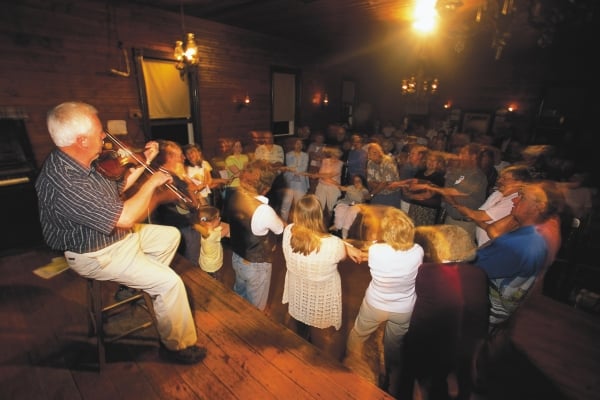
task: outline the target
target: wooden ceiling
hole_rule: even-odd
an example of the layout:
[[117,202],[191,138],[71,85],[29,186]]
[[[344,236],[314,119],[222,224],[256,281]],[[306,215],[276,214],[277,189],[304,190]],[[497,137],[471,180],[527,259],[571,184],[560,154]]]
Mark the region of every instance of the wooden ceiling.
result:
[[[133,2],[191,16],[210,20],[300,42],[323,52],[343,51],[353,47],[358,48],[388,41],[410,43],[410,37],[405,36],[410,30],[415,0],[128,0]],[[438,0],[437,6],[441,16],[442,25],[440,31],[446,47],[454,47],[459,53],[461,46],[473,46],[478,43],[489,48],[505,43],[504,49],[526,54],[532,48],[551,47],[559,40],[568,41],[597,33],[597,16],[600,2],[593,0]],[[476,22],[478,10],[483,10],[480,22]]]

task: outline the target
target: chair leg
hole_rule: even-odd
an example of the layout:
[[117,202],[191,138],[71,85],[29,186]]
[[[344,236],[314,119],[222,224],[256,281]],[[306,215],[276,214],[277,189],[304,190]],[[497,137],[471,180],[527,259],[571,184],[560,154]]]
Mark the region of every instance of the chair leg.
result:
[[101,295],[101,285],[99,281],[91,279],[88,282],[88,287],[90,299],[90,310],[94,332],[96,338],[99,369],[101,370],[104,366],[106,361],[105,354],[105,349],[103,319],[103,309]]
[[[104,306],[102,302],[102,282],[94,279],[87,279],[88,293],[89,333],[96,336],[99,370],[102,370],[106,363],[106,343],[111,343],[115,341],[156,324],[155,317],[150,296],[143,292],[139,293],[120,301]],[[148,313],[149,319],[138,325],[118,334],[107,337],[104,325],[111,317],[116,315],[123,311],[125,306],[136,306],[140,307]],[[141,300],[145,304],[138,304]]]

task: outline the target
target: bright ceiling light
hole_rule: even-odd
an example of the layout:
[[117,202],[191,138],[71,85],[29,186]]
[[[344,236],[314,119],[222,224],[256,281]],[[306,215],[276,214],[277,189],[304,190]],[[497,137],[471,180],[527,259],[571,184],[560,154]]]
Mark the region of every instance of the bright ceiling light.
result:
[[414,21],[413,24],[413,28],[418,31],[422,33],[427,33],[431,32],[436,29],[438,14],[436,8],[436,4],[437,0],[418,0],[415,6],[413,14]]

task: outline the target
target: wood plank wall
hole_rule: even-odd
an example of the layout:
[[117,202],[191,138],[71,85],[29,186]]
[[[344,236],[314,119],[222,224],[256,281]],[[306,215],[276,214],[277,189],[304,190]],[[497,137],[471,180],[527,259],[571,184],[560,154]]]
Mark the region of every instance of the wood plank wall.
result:
[[[0,106],[21,106],[29,115],[27,126],[38,167],[53,147],[45,125],[45,113],[59,102],[75,99],[90,102],[98,108],[103,120],[126,119],[132,142],[141,144],[144,137],[140,120],[128,117],[131,109],[140,109],[132,48],[143,48],[170,54],[175,40],[182,38],[181,16],[177,13],[167,13],[147,7],[125,5],[118,2],[97,0],[22,0],[18,2],[3,2],[0,18]],[[185,17],[186,31],[195,32],[202,56],[199,73],[199,105],[203,148],[208,159],[218,154],[218,138],[247,138],[248,131],[269,129],[271,104],[270,66],[297,68],[302,71],[301,108],[297,124],[308,124],[313,130],[325,128],[328,123],[341,121],[341,79],[355,79],[357,83],[356,122],[361,122],[364,134],[370,132],[373,120],[400,122],[415,107],[400,95],[398,66],[407,61],[406,43],[398,43],[399,55],[391,59],[389,48],[385,53],[367,52],[331,54],[326,59],[318,59],[307,46],[191,17]],[[531,130],[542,98],[544,85],[561,73],[550,70],[551,63],[540,65],[541,61],[525,65],[518,61],[478,62],[484,56],[470,55],[442,79],[440,93],[429,106],[429,112],[443,118],[442,105],[448,100],[464,111],[474,110],[492,113],[512,101],[519,103],[521,130]],[[124,70],[125,66],[118,42],[127,50],[132,69],[130,78],[111,74],[110,69]],[[312,102],[315,93],[328,93],[329,104],[326,108]],[[236,104],[247,92],[252,98],[251,107],[239,109]],[[568,79],[578,74],[561,74]]]
[[[0,106],[13,106],[21,108],[28,113],[27,127],[38,167],[53,147],[45,125],[46,112],[53,106],[67,100],[83,100],[99,108],[101,120],[126,119],[131,142],[144,143],[141,120],[130,118],[129,110],[140,109],[132,48],[142,48],[171,54],[174,41],[182,37],[181,16],[177,13],[167,13],[148,8],[120,5],[116,2],[90,1],[63,1],[26,0],[3,5],[0,21],[0,51],[2,58],[0,65]],[[303,76],[309,90],[316,90],[323,85],[318,73],[307,64],[310,60],[302,48],[283,41],[216,23],[185,17],[186,31],[195,32],[201,53],[199,93],[202,142],[208,157],[217,151],[219,137],[244,137],[251,129],[269,129],[271,101],[270,90],[270,66],[303,68]],[[110,69],[125,70],[124,58],[118,46],[119,40],[128,52],[132,75],[124,77],[109,73]],[[253,99],[251,107],[239,110],[235,102],[247,94]]]

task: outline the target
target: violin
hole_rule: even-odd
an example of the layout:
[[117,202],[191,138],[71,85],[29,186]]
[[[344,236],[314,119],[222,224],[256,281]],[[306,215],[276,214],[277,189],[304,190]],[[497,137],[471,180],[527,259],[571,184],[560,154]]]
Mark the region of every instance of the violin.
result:
[[129,168],[147,164],[146,155],[142,152],[131,152],[130,150],[122,149],[115,150],[111,149],[105,149],[100,155],[96,161],[96,170],[108,179],[115,180],[122,180]]
[[[144,167],[146,171],[152,174],[157,172],[147,164],[147,160],[145,154],[141,151],[136,153],[130,149],[114,136],[107,131],[105,131],[106,136],[113,144],[117,146],[117,149],[110,148],[103,151],[98,158],[95,163],[96,170],[108,179],[115,180],[122,180],[129,168],[140,166]],[[196,209],[195,202],[176,187],[169,183],[163,185],[177,195],[180,205],[189,210]]]

